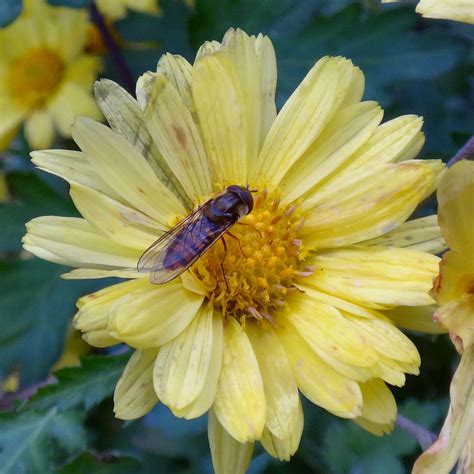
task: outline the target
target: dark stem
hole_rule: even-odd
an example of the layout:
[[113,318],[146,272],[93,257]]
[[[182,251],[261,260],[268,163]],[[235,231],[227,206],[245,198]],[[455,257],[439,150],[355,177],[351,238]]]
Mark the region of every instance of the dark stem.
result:
[[437,439],[437,435],[420,425],[403,416],[403,415],[398,414],[396,420],[396,425],[402,429],[416,439],[423,451],[430,447],[435,441]]
[[118,46],[114,40],[106,24],[102,15],[97,8],[94,1],[91,1],[89,5],[89,12],[91,20],[96,26],[100,32],[102,39],[117,70],[120,76],[124,86],[127,91],[134,96],[135,82],[132,74]]
[[451,167],[452,166],[459,161],[463,159],[468,159],[474,157],[474,136],[471,136],[471,137],[461,148],[447,163],[447,167]]

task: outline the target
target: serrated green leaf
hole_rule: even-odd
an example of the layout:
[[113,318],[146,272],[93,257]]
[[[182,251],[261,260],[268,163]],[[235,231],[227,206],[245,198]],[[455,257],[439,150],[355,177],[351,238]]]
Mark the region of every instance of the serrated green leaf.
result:
[[137,459],[127,456],[119,456],[115,455],[105,459],[99,459],[90,452],[87,452],[82,454],[69,463],[60,470],[60,474],[88,474],[92,473],[97,474],[135,474],[140,471],[141,464]]
[[11,473],[18,474],[27,473],[54,472],[55,468],[69,456],[85,449],[86,434],[82,424],[82,416],[76,412],[59,413],[55,407],[48,411],[42,412],[29,411],[18,414],[0,413],[0,473],[5,474]]
[[62,349],[67,325],[75,311],[75,302],[78,297],[98,287],[97,282],[84,280],[80,281],[67,281],[60,279],[60,274],[65,272],[67,268],[35,259],[21,260],[11,263],[0,262],[0,277],[2,281],[0,288],[0,379],[14,369],[19,369],[21,385],[29,385],[45,378],[54,362],[58,359]]
[[87,410],[112,394],[116,384],[128,360],[130,354],[125,354],[118,356],[91,356],[81,359],[81,366],[61,369],[54,373],[58,382],[43,387],[29,400],[24,408],[29,409],[44,409],[56,407],[61,411],[73,408],[82,408]]
[[0,233],[0,252],[18,252],[21,248],[21,238],[25,232],[25,223],[31,219],[45,214],[50,215],[78,215],[69,199],[64,197],[54,191],[46,184],[37,177],[31,174],[21,173],[13,173],[8,175],[8,186],[9,192],[13,197],[12,202],[4,203],[0,203],[0,221],[2,224],[2,229]]
[[4,27],[16,19],[16,18],[21,12],[23,8],[23,0],[3,0],[0,3],[0,27]]

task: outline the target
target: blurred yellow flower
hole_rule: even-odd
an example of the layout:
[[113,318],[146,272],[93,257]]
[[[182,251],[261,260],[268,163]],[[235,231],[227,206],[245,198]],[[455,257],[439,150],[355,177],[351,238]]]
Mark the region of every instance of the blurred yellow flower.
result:
[[[424,17],[430,18],[455,20],[461,22],[474,24],[474,0],[420,0],[415,10]],[[393,3],[401,0],[382,0],[382,3]]]
[[[383,111],[375,101],[363,101],[364,75],[349,59],[327,56],[317,62],[277,115],[274,97],[277,77],[275,52],[268,37],[229,30],[222,43],[208,42],[201,47],[193,66],[180,56],[166,55],[159,60],[157,72],[148,72],[137,81],[137,101],[116,84],[105,79],[96,85],[96,98],[112,129],[88,119],[76,119],[72,135],[83,152],[52,150],[32,153],[34,164],[69,181],[72,199],[84,218],[42,217],[29,221],[23,247],[41,258],[76,268],[64,278],[122,277],[131,279],[79,299],[75,325],[89,344],[102,347],[123,342],[136,349],[115,390],[115,416],[127,420],[145,415],[160,399],[177,417],[196,418],[209,410],[209,437],[215,470],[222,473],[229,465],[242,472],[250,460],[254,442],[258,439],[272,456],[286,460],[297,450],[304,425],[299,393],[335,415],[352,420],[379,436],[393,429],[397,405],[386,383],[402,387],[406,373],[417,374],[420,361],[415,345],[380,311],[397,306],[423,306],[435,303],[428,293],[440,260],[429,252],[439,248],[440,230],[432,221],[426,229],[416,221],[404,223],[419,203],[434,191],[444,167],[440,161],[414,161],[424,141],[421,118],[409,114],[381,124]],[[139,257],[158,236],[230,183],[256,188],[254,210],[232,229],[233,239],[227,238],[226,251],[217,243],[180,277],[164,285],[155,285],[135,269]]]
[[449,473],[459,458],[459,473],[473,473],[474,463],[474,277],[474,162],[464,160],[459,162],[446,172],[438,190],[439,214],[440,227],[450,250],[444,254],[440,264],[440,272],[435,282],[432,293],[440,306],[433,318],[442,326],[447,329],[458,352],[462,355],[460,364],[453,378],[450,391],[451,403],[448,415],[437,442],[424,453],[417,461],[414,468],[414,473]]
[[91,89],[100,65],[98,58],[82,53],[85,42],[88,24],[87,13],[83,10],[49,7],[44,0],[26,1],[25,10],[15,22],[0,31],[0,144],[5,148],[24,122],[26,139],[32,148],[42,148],[52,145],[55,128],[62,136],[69,137],[71,125],[76,114],[84,115],[100,120],[100,113],[92,97]]
[[127,9],[150,14],[159,14],[160,10],[158,4],[158,0],[96,0],[97,9],[110,21],[115,21],[124,18],[127,13]]

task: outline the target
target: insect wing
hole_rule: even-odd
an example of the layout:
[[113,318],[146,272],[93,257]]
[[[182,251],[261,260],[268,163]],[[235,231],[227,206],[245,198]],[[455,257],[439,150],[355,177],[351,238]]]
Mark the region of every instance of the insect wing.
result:
[[211,205],[213,201],[208,201],[197,209],[158,239],[155,243],[150,246],[141,257],[137,266],[138,271],[142,273],[150,273],[150,279],[152,283],[161,284],[170,281],[178,276],[188,268],[206,251],[212,246],[232,224],[216,226],[205,217],[204,213],[205,207]]

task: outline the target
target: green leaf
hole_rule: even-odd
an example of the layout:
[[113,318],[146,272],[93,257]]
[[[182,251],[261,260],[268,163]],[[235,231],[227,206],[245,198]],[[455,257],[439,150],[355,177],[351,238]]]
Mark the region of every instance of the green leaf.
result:
[[48,3],[55,6],[64,6],[74,8],[80,8],[87,7],[91,2],[91,0],[48,0]]
[[64,267],[45,262],[35,258],[35,259],[10,263],[0,262],[0,275],[2,282],[0,289],[0,366],[0,377],[7,375],[13,368],[19,368],[21,384],[26,385],[39,381],[46,377],[51,367],[60,355],[68,322],[75,311],[75,301],[81,295],[98,288],[97,282],[84,280],[80,281],[66,281],[59,278],[60,274],[66,271]]
[[[417,441],[397,426],[392,434],[379,437],[372,435],[351,422],[334,422],[327,431],[324,441],[324,456],[332,471],[337,474],[343,474],[349,472],[368,472],[375,474],[401,474],[405,472],[402,461],[403,457],[412,454],[419,449]],[[400,411],[414,421],[429,429],[436,422],[443,412],[438,404],[432,403],[421,403],[411,400],[404,404]]]
[[75,412],[59,413],[55,407],[45,412],[30,411],[18,414],[0,413],[0,470],[2,474],[12,473],[19,474],[26,473],[53,472],[66,457],[80,452],[85,449],[86,434],[82,425],[82,416]]
[[0,27],[3,27],[14,21],[21,12],[23,8],[23,0],[3,0],[0,3]]
[[88,410],[112,394],[116,384],[124,369],[130,355],[129,353],[118,356],[89,356],[81,360],[81,366],[60,369],[55,374],[58,382],[42,388],[28,401],[24,408],[29,409],[45,409],[56,406],[61,411],[73,408],[82,408]]
[[99,459],[90,452],[87,452],[82,454],[69,463],[60,470],[60,474],[88,474],[92,473],[97,474],[134,474],[140,471],[141,464],[137,459],[127,456],[117,456],[117,454]]
[[51,215],[55,214],[60,215],[78,215],[71,202],[53,190],[44,182],[37,177],[31,174],[21,173],[13,173],[8,175],[8,188],[10,193],[13,197],[13,201],[6,203],[0,203],[0,221],[2,224],[2,231],[0,234],[0,252],[18,252],[21,248],[21,238],[25,232],[25,223],[31,219],[44,214]]

